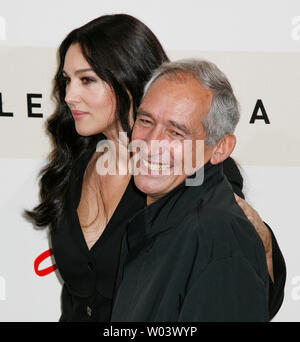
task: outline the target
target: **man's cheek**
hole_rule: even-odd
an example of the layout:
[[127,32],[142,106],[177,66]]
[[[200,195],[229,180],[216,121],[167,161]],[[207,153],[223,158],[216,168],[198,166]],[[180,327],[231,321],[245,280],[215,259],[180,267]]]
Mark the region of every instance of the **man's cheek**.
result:
[[197,170],[204,165],[204,140],[196,140],[194,141],[190,140],[185,140],[184,142],[183,155],[183,170],[185,174],[190,175],[194,173]]
[[173,151],[173,155],[172,157],[174,166],[174,174],[177,175],[182,175],[184,172],[184,153],[183,144],[179,143],[178,143],[174,145],[172,151]]

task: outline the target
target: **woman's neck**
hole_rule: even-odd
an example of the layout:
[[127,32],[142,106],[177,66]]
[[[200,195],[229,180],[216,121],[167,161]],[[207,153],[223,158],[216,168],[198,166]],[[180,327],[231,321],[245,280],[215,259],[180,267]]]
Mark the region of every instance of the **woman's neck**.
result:
[[111,172],[113,172],[119,175],[129,175],[128,165],[130,157],[130,154],[128,150],[129,139],[126,132],[118,130],[118,132],[116,128],[115,129],[103,133],[107,139],[100,143],[102,144],[97,146],[97,152],[102,152],[100,156],[101,160],[99,158],[98,173],[102,170],[102,171],[108,168],[111,168]]

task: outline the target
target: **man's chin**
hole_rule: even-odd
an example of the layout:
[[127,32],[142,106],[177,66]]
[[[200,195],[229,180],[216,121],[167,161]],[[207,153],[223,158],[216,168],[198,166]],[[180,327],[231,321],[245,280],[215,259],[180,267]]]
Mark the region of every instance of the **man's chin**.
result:
[[182,176],[178,177],[174,176],[170,177],[170,175],[135,175],[134,180],[135,184],[138,189],[147,195],[151,196],[155,196],[161,193],[161,198],[165,194],[169,192],[178,185],[183,182],[186,176]]
[[164,180],[169,177],[168,176],[158,175],[144,175],[140,174],[134,176],[134,182],[138,189],[148,195],[151,195],[156,193],[160,191],[163,186]]

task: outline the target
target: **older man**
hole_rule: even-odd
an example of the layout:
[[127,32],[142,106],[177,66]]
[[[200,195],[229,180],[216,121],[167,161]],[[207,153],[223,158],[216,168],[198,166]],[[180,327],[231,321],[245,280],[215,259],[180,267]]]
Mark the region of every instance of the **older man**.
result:
[[[186,60],[165,64],[158,70],[148,85],[133,128],[132,140],[142,142],[146,148],[140,150],[140,172],[134,178],[136,186],[147,195],[147,207],[136,215],[129,224],[122,250],[122,261],[123,267],[120,271],[120,281],[111,321],[268,321],[268,274],[265,251],[262,242],[253,227],[237,204],[230,186],[223,174],[222,163],[233,151],[236,141],[233,133],[239,118],[238,104],[227,78],[214,64],[204,61]],[[191,170],[196,170],[196,180],[203,170],[204,177],[195,187]],[[186,141],[190,142],[190,149],[185,148]],[[202,158],[196,157],[200,149]]]

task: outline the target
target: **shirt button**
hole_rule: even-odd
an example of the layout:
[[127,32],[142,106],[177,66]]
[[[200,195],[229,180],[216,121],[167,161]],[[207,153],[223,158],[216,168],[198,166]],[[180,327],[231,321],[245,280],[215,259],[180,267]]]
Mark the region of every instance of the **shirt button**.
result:
[[87,314],[90,318],[92,314],[92,309],[88,306],[87,307]]
[[94,270],[93,269],[93,264],[90,262],[88,262],[87,266],[90,271]]

